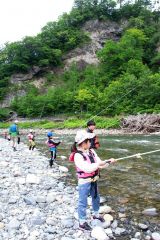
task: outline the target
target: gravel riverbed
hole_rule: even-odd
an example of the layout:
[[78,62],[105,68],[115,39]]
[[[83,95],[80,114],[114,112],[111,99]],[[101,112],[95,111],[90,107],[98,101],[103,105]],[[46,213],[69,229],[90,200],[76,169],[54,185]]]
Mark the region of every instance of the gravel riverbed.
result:
[[[112,207],[107,205],[105,198],[101,198],[101,205],[100,212],[104,215],[105,221],[103,224],[97,220],[92,220],[92,212],[89,200],[88,215],[88,221],[92,227],[92,232],[80,231],[77,218],[77,206],[78,194],[77,189],[73,186],[69,186],[65,185],[65,177],[69,173],[65,167],[55,164],[52,169],[48,168],[48,159],[41,153],[37,150],[33,151],[29,151],[27,145],[20,143],[17,148],[17,151],[14,152],[11,146],[11,143],[4,139],[0,139],[0,224],[0,240],[50,240],[54,239],[59,240],[70,240],[75,239],[79,240],[96,239],[102,240],[113,239],[130,239],[134,240],[139,239],[152,240],[160,240],[159,226],[147,223],[141,223],[134,222],[134,219],[128,219],[125,213],[125,209],[122,208],[120,212],[116,213]],[[157,214],[155,209],[146,209],[144,214]]]

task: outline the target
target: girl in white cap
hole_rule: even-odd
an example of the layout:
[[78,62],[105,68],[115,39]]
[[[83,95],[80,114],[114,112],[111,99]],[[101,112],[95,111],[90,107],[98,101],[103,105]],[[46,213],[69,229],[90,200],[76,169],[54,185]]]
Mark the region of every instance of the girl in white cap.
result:
[[[101,221],[101,222],[105,222],[104,221],[103,217],[99,215],[100,199],[97,186],[97,181],[99,177],[99,169],[106,168],[109,164],[104,161],[101,160],[93,149],[90,149],[90,139],[94,137],[92,133],[88,133],[84,130],[82,130],[77,132],[77,134],[75,138],[75,143],[72,148],[72,152],[73,150],[75,152],[74,157],[74,164],[75,162],[78,178],[78,182],[79,196],[78,207],[79,225],[80,229],[88,230],[92,229],[86,221],[86,217],[87,199],[90,194],[92,198],[92,207],[94,212],[93,219],[97,219]],[[109,159],[110,164],[115,162],[115,160],[113,159]]]

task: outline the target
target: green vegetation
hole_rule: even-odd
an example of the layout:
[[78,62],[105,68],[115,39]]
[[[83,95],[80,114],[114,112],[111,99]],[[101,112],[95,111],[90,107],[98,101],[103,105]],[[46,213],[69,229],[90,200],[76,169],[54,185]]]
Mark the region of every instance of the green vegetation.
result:
[[[36,37],[26,37],[21,41],[9,44],[0,50],[0,100],[3,99],[8,90],[8,81],[11,74],[27,72],[35,66],[39,66],[47,80],[47,86],[54,85],[58,87],[49,87],[47,92],[43,94],[34,88],[28,86],[28,94],[24,97],[16,98],[10,107],[21,116],[26,117],[41,117],[63,113],[67,113],[79,115],[83,113],[93,115],[98,114],[100,116],[113,116],[123,114],[128,114],[160,112],[160,53],[157,51],[160,44],[160,16],[159,11],[153,11],[151,4],[148,0],[141,0],[137,1],[133,4],[126,2],[119,1],[121,8],[118,8],[115,2],[111,0],[75,0],[72,11],[68,14],[63,14],[57,22],[49,22]],[[97,53],[100,63],[98,66],[89,65],[85,69],[80,71],[74,64],[69,70],[58,76],[52,73],[48,73],[45,69],[62,66],[62,56],[69,51],[90,41],[89,37],[82,29],[83,24],[87,21],[92,19],[106,20],[120,22],[128,22],[119,41],[107,40],[101,51]],[[72,127],[82,125],[80,120],[73,120],[64,123],[64,127]],[[46,122],[43,127],[52,126],[52,123]],[[99,127],[103,125],[102,121]],[[3,118],[3,113],[0,117]]]
[[[72,129],[80,127],[86,127],[86,123],[88,119],[86,118],[77,119],[72,117],[62,122],[57,122],[45,120],[41,121],[33,122],[25,122],[19,123],[19,127],[22,128],[26,129],[33,128],[49,129],[62,128],[68,128]],[[97,128],[108,128],[106,129],[113,128],[118,128],[120,125],[120,118],[116,117],[112,118],[98,117],[96,117],[96,124]],[[0,123],[0,128],[7,128],[9,127],[11,123]]]

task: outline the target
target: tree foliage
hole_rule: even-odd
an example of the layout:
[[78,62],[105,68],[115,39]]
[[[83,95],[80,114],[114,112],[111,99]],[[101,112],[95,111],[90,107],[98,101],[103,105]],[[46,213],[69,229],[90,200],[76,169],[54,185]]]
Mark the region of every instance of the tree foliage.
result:
[[73,49],[82,45],[90,40],[88,35],[82,29],[83,24],[87,21],[93,19],[105,20],[121,22],[127,22],[125,29],[121,38],[118,42],[111,40],[106,41],[104,47],[97,53],[100,63],[98,66],[91,65],[80,71],[75,64],[60,76],[58,76],[47,73],[48,85],[53,83],[51,79],[59,81],[63,85],[52,88],[49,88],[48,92],[43,95],[32,87],[28,89],[28,94],[22,98],[16,98],[12,105],[12,109],[17,111],[21,116],[45,116],[60,113],[88,112],[92,114],[98,113],[107,115],[126,114],[141,112],[160,112],[160,55],[159,51],[160,41],[160,15],[158,11],[152,11],[150,1],[146,0],[141,0],[131,3],[124,1],[119,1],[120,9],[113,0],[75,0],[73,8],[69,14],[65,13],[55,22],[49,22],[42,29],[41,33],[34,37],[25,37],[23,40],[5,45],[0,51],[0,100],[3,99],[8,90],[9,78],[14,73],[20,73],[29,72],[34,66],[38,66],[45,71],[45,68],[54,68],[63,64],[62,58],[64,54]]

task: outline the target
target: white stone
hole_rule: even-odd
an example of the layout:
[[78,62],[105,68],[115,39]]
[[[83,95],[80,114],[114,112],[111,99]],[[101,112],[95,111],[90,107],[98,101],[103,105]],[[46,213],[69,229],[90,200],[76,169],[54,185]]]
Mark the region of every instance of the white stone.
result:
[[141,237],[141,233],[140,232],[136,232],[135,237],[135,238],[140,239]]
[[62,172],[68,173],[66,172],[68,172],[68,168],[63,166],[59,166],[59,170]]
[[109,214],[105,214],[104,216],[104,220],[108,222],[109,220],[110,222],[113,221],[113,216]]
[[109,240],[109,238],[102,227],[97,226],[94,228],[93,229],[91,233],[91,236],[96,239],[99,240]]
[[152,234],[152,239],[155,240],[160,240],[160,233],[156,232],[155,232],[153,233]]
[[52,203],[53,202],[56,200],[56,196],[55,193],[49,193],[47,196],[46,200],[48,203]]
[[62,160],[64,160],[68,158],[65,156],[60,156]]
[[105,233],[110,237],[114,236],[113,235],[112,229],[111,228],[107,228],[106,230],[105,228]]
[[28,174],[26,178],[26,183],[35,184],[39,184],[40,182],[39,176],[38,178],[36,175],[32,174]]
[[126,231],[124,228],[119,228],[118,226],[115,230],[115,234],[118,235],[120,235]]
[[99,212],[100,214],[105,213],[110,213],[112,211],[111,207],[107,206],[101,206],[99,210]]

